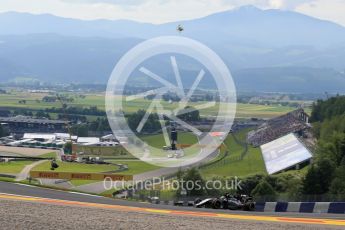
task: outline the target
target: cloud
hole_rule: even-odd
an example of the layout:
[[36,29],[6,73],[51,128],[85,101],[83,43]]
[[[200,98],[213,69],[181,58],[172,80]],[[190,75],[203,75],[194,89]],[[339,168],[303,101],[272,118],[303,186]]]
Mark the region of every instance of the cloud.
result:
[[229,4],[234,6],[253,5],[254,5],[261,8],[268,9],[274,8],[275,9],[293,10],[300,5],[307,3],[315,2],[317,0],[223,0],[223,4]]
[[105,4],[122,5],[120,6],[127,5],[139,5],[143,4],[148,1],[146,0],[60,0],[60,1],[69,3],[84,4],[97,4],[102,3],[100,4]]
[[276,6],[276,8],[284,9],[289,10],[294,10],[299,6],[306,3],[311,3],[317,1],[315,0],[271,0],[270,2],[272,6]]
[[295,11],[308,15],[322,19],[323,19],[335,22],[341,25],[345,26],[345,5],[344,0],[317,0],[310,3],[306,3],[302,4],[297,7],[296,7]]
[[[245,5],[254,5],[265,8],[271,8],[290,9],[288,10],[294,9],[298,6],[302,4],[317,1],[315,0],[222,0],[221,3],[225,6],[230,6],[235,7]],[[130,5],[134,5],[139,6],[146,3],[154,3],[157,5],[168,4],[172,2],[176,2],[182,6],[185,5],[185,2],[190,1],[196,3],[196,1],[190,0],[133,0],[60,0],[68,3],[87,4],[96,4],[100,3],[117,5],[121,6]],[[215,0],[210,0],[207,2],[211,5],[210,1],[214,1]]]
[[345,13],[344,0],[24,0],[0,0],[0,12],[9,11],[27,12],[36,14],[47,13],[64,17],[84,19],[123,19],[134,20],[143,22],[160,23],[192,19],[206,16],[218,12],[228,10],[245,5],[253,5],[262,9],[275,9],[292,10],[318,17],[338,22],[345,25]]

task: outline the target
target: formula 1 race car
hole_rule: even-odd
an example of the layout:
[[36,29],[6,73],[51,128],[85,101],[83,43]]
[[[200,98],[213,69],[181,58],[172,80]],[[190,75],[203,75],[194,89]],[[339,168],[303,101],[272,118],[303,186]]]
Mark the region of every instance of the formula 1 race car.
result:
[[221,198],[208,198],[203,200],[199,199],[196,199],[194,203],[195,207],[199,208],[203,208],[224,209],[237,210],[250,211],[254,211],[255,209],[255,203],[252,197],[245,195],[236,195],[224,194],[226,195],[219,197]]

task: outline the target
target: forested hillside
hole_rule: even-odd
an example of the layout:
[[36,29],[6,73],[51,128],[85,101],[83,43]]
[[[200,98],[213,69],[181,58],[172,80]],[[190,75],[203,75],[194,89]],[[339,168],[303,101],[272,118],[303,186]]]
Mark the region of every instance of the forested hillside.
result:
[[318,144],[314,162],[307,174],[304,180],[303,193],[306,194],[329,195],[334,199],[345,198],[345,96],[337,96],[324,101],[319,101],[313,106],[312,117],[311,117],[314,122],[314,132],[318,140]]
[[315,103],[313,105],[311,116],[311,121],[314,122],[321,122],[325,120],[326,119],[331,119],[338,115],[344,115],[345,113],[345,96],[336,96],[338,97],[333,97],[325,101],[321,100],[319,100]]

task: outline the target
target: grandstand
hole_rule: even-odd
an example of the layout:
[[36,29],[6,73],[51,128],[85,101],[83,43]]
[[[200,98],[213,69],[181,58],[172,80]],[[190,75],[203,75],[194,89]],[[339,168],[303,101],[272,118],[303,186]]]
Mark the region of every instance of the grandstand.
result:
[[6,127],[11,134],[17,134],[22,135],[25,133],[44,133],[61,132],[65,132],[66,130],[66,122],[62,120],[37,119],[32,117],[17,115],[19,116],[11,117],[0,117],[0,123],[5,127]]
[[247,142],[255,147],[258,147],[262,145],[277,139],[291,133],[297,134],[298,136],[302,136],[308,129],[309,131],[310,126],[308,122],[309,116],[305,113],[303,109],[298,109],[296,110],[281,116],[268,120],[257,128],[257,129],[252,131],[248,133],[247,138]]

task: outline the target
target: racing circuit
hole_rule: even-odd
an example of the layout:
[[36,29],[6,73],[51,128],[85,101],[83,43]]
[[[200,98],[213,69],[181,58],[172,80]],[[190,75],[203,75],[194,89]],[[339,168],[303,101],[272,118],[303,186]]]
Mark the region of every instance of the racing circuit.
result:
[[[5,229],[14,226],[26,228],[32,224],[39,226],[49,226],[50,223],[56,229],[80,229],[86,226],[98,229],[140,228],[159,229],[165,228],[168,229],[212,229],[216,228],[249,229],[343,229],[345,225],[344,214],[308,213],[293,213],[245,212],[224,210],[204,209],[198,209],[191,207],[170,206],[164,205],[157,205],[141,202],[141,203],[123,200],[119,200],[92,195],[72,192],[61,191],[37,187],[28,185],[0,182],[0,220],[1,224]],[[130,217],[127,213],[135,214],[135,218]],[[41,212],[38,216],[36,212]],[[9,218],[14,216],[18,218]]]

